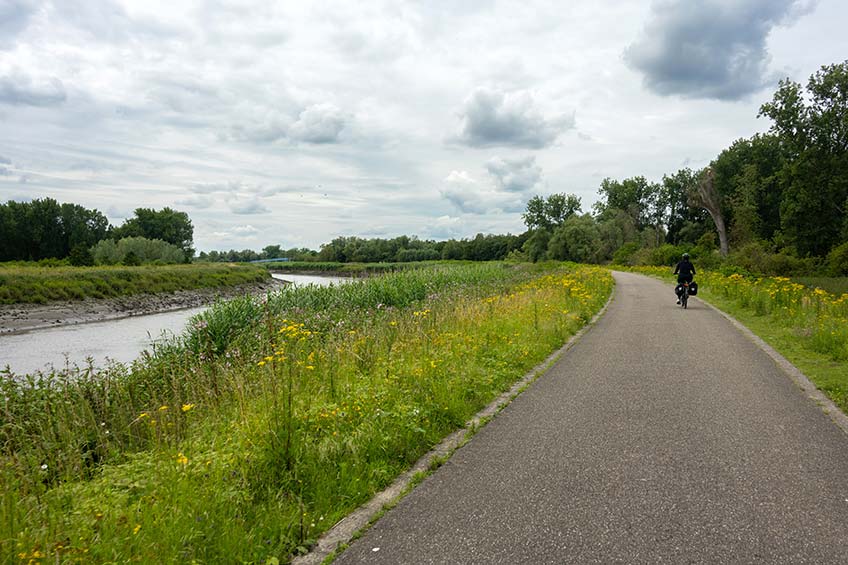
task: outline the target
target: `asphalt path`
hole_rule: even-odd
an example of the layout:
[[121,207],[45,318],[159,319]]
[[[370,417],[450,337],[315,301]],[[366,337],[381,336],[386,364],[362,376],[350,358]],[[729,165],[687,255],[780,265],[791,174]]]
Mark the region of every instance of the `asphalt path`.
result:
[[335,563],[437,564],[550,563],[848,563],[848,435],[834,424],[758,346],[720,315],[694,297],[685,311],[676,306],[672,286],[639,275],[616,273],[617,292],[605,315],[548,371],[421,484],[339,556]]

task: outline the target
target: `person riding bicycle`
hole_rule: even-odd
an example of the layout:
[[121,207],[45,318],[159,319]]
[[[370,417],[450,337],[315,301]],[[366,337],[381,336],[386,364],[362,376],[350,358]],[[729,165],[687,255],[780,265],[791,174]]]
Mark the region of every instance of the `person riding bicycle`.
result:
[[[688,253],[683,253],[681,262],[680,260],[676,266],[673,274],[678,274],[678,285],[692,282],[696,271],[693,264],[690,261]],[[678,293],[677,304],[680,304],[680,298]]]

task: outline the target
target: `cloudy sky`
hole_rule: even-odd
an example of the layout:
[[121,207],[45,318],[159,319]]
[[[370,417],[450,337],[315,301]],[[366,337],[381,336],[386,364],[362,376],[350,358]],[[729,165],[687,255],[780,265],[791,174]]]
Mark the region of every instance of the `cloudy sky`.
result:
[[254,0],[0,0],[0,201],[49,197],[101,210],[117,226],[137,207],[173,207],[191,215],[198,250],[260,248],[270,244],[316,248],[336,236],[391,237],[404,234],[436,239],[524,231],[520,214],[531,195],[564,192],[577,194],[589,212],[602,179],[645,175],[654,181],[685,166],[701,168],[736,139],[769,129],[767,120],[756,118],[759,105],[770,99],[780,77],[803,82],[819,67],[848,59],[848,4],[843,0],[621,0],[538,1],[368,0],[307,2]]

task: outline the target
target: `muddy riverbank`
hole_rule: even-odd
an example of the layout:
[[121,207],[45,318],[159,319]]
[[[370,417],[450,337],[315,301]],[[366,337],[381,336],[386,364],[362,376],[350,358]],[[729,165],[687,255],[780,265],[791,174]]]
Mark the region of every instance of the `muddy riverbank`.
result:
[[40,329],[94,322],[104,321],[204,306],[213,303],[217,300],[231,298],[247,294],[259,294],[275,290],[286,284],[284,281],[270,278],[266,281],[232,287],[209,288],[158,294],[142,294],[116,298],[53,302],[45,304],[22,304],[0,305],[0,334],[17,333]]

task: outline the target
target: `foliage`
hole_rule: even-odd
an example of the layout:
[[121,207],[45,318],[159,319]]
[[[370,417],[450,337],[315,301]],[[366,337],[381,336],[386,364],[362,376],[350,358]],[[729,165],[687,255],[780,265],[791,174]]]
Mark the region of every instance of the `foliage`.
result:
[[70,265],[78,267],[89,266],[94,266],[94,259],[91,253],[87,247],[83,245],[76,245],[71,251],[68,260]]
[[[164,344],[135,365],[72,375],[0,381],[7,404],[0,416],[0,474],[6,495],[0,501],[0,555],[5,562],[38,554],[49,560],[176,562],[283,562],[374,493],[560,345],[602,306],[611,290],[612,279],[604,270],[546,265],[538,267],[485,264],[412,270],[330,288],[296,287],[268,296],[264,302],[246,298],[224,304],[194,321],[181,343]],[[220,344],[212,334],[222,327],[240,327]]]
[[185,253],[177,247],[162,240],[153,240],[142,237],[127,237],[117,241],[110,239],[102,240],[92,248],[92,255],[96,264],[103,265],[129,264],[126,258],[131,252],[137,261],[132,264],[145,264],[157,262],[163,264],[185,263]]
[[47,258],[64,258],[69,256],[72,249],[78,246],[89,247],[105,237],[109,226],[106,217],[97,210],[89,210],[74,204],[61,204],[50,198],[45,198],[24,202],[9,201],[5,204],[0,204],[0,261],[20,260],[35,261]]
[[537,196],[531,197],[522,216],[524,222],[530,230],[542,229],[551,230],[563,224],[567,219],[578,214],[581,209],[581,199],[574,194],[556,193],[547,197]]
[[262,267],[237,265],[185,265],[130,267],[113,266],[105,267],[83,267],[0,264],[0,304],[27,303],[42,303],[50,301],[116,297],[142,293],[156,293],[244,284],[267,280],[269,274]]
[[152,240],[160,240],[168,243],[182,250],[186,259],[190,259],[194,254],[192,247],[193,241],[193,226],[187,214],[166,207],[159,211],[146,208],[136,208],[134,217],[128,219],[119,227],[112,230],[112,238],[117,240],[133,237],[140,237]]

